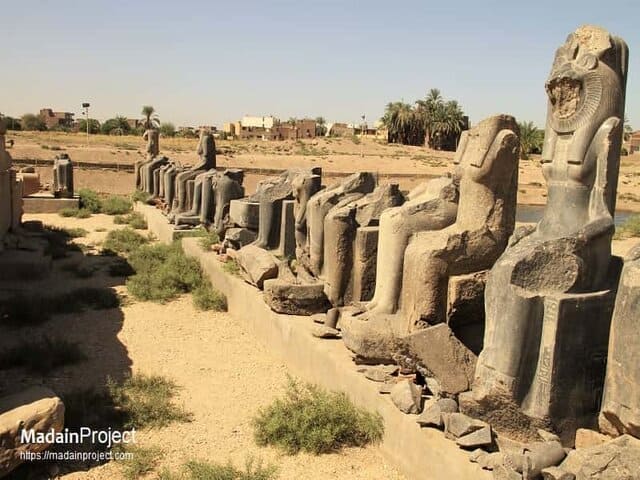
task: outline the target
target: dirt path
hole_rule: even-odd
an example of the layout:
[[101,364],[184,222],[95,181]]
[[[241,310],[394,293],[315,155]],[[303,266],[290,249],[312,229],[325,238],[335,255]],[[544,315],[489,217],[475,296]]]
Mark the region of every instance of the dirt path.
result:
[[[63,368],[49,384],[66,389],[79,382],[85,386],[91,383],[100,384],[109,373],[117,378],[125,370],[165,376],[175,381],[181,387],[178,402],[194,415],[194,422],[177,424],[161,429],[141,431],[138,436],[140,446],[159,446],[165,454],[161,465],[177,470],[185,461],[196,459],[225,463],[229,460],[241,467],[250,455],[278,466],[281,480],[314,479],[397,480],[404,478],[383,457],[379,448],[350,449],[338,454],[316,456],[304,454],[286,456],[271,448],[259,448],[254,444],[251,419],[257,410],[285,392],[288,380],[286,367],[227,313],[200,312],[194,309],[190,297],[186,296],[165,305],[144,302],[131,302],[118,310],[91,312],[80,315],[60,315],[40,328],[45,333],[66,331],[71,340],[83,343],[90,358],[87,362]],[[75,240],[87,244],[99,244],[107,233],[101,229],[114,229],[111,216],[95,215],[87,219],[69,219],[53,214],[25,215],[25,220],[40,219],[47,225],[70,228],[81,227],[89,231],[88,236]],[[65,474],[64,479],[123,479],[119,466],[113,462],[84,472]],[[116,286],[116,290],[126,293],[126,287]]]

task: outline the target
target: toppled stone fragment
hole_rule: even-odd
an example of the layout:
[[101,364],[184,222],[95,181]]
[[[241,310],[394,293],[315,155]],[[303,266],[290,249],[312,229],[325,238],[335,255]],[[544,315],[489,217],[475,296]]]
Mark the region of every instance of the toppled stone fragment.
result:
[[262,290],[265,280],[276,278],[278,274],[278,267],[274,257],[270,253],[263,249],[252,245],[248,245],[237,251],[235,258],[245,275],[248,281]]
[[490,446],[493,442],[491,427],[488,425],[473,432],[463,436],[457,439],[456,442],[460,447],[465,448],[472,448],[485,447]]
[[457,339],[449,327],[445,324],[440,324],[428,328],[416,331],[403,339],[406,354],[415,359],[416,363],[425,367],[438,382],[441,392],[449,394],[457,394],[468,390],[472,382],[475,369],[476,357],[464,344]]
[[419,387],[409,380],[403,380],[405,381],[398,382],[390,391],[391,398],[393,402],[403,413],[412,414],[416,414],[420,413],[421,407],[421,391]]
[[571,451],[566,458],[559,466],[563,470],[574,474],[578,480],[588,479],[609,480],[632,479],[640,478],[640,441],[629,435],[624,435],[603,444]]
[[374,366],[364,369],[364,374],[367,379],[377,382],[386,382],[392,379],[392,376],[397,373],[399,367],[392,365],[381,365],[377,366]]
[[435,402],[425,408],[416,421],[421,427],[428,427],[441,428],[444,426],[441,409],[437,402]]
[[461,413],[451,413],[445,417],[444,421],[445,425],[445,435],[449,438],[456,439],[488,426],[488,424],[482,421],[473,419]]
[[20,438],[22,429],[32,429],[37,433],[45,433],[51,430],[58,432],[62,430],[64,423],[64,405],[54,392],[44,387],[33,387],[20,393],[0,398],[0,460],[0,477],[3,477],[24,461],[20,456],[27,452],[35,453],[44,451],[50,444],[22,444]]
[[538,429],[537,432],[540,437],[543,441],[560,441],[560,439],[557,434],[542,429]]

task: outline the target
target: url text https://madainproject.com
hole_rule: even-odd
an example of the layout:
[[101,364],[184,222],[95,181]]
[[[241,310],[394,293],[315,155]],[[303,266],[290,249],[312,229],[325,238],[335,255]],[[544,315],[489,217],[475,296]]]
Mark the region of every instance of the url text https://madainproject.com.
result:
[[42,452],[34,452],[24,451],[20,452],[20,460],[25,461],[95,461],[99,462],[108,461],[124,461],[133,459],[133,453],[124,451],[91,451],[87,452],[75,451],[51,451],[47,450]]

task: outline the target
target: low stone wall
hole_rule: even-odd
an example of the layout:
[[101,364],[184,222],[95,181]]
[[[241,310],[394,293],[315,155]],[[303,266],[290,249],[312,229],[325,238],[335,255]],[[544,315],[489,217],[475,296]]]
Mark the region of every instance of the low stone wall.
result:
[[[186,254],[197,259],[214,287],[227,295],[230,314],[240,322],[276,355],[280,357],[296,375],[307,381],[321,385],[330,390],[343,391],[357,404],[371,411],[378,411],[384,417],[385,433],[382,449],[386,456],[410,478],[415,479],[487,480],[491,478],[490,472],[481,470],[477,464],[468,462],[468,453],[459,449],[453,441],[445,439],[443,433],[434,429],[421,429],[416,422],[417,415],[402,414],[387,396],[378,393],[379,384],[370,381],[358,372],[349,352],[340,340],[322,340],[312,336],[313,322],[307,317],[277,314],[264,303],[262,293],[239,278],[225,273],[215,253],[203,251],[196,238],[184,238],[181,243]],[[153,231],[153,223],[148,222]]]
[[75,196],[72,198],[56,198],[50,194],[35,194],[27,197],[23,197],[23,212],[28,214],[39,213],[58,213],[60,210],[68,208],[79,208],[79,196]]

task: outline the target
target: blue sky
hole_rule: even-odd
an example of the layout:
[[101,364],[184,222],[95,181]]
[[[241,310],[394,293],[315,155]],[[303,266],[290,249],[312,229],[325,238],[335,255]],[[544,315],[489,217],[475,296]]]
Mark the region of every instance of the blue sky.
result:
[[102,120],[118,114],[137,118],[144,103],[154,105],[161,119],[179,125],[220,124],[247,114],[273,114],[282,118],[323,115],[327,120],[355,121],[364,113],[369,121],[379,119],[387,102],[402,99],[411,102],[424,96],[430,88],[438,87],[446,98],[456,98],[474,123],[494,113],[509,113],[544,126],[546,99],[543,86],[557,46],[579,25],[593,22],[624,38],[630,46],[630,64],[627,91],[627,115],[635,129],[640,129],[640,13],[640,0],[594,1],[539,0],[531,2],[481,0],[473,1],[347,1],[326,0],[308,1],[122,1],[22,0],[3,3],[0,24],[3,40],[0,57],[3,73],[0,94],[0,112],[15,116],[45,107],[79,113],[81,101],[92,102],[91,116]]

